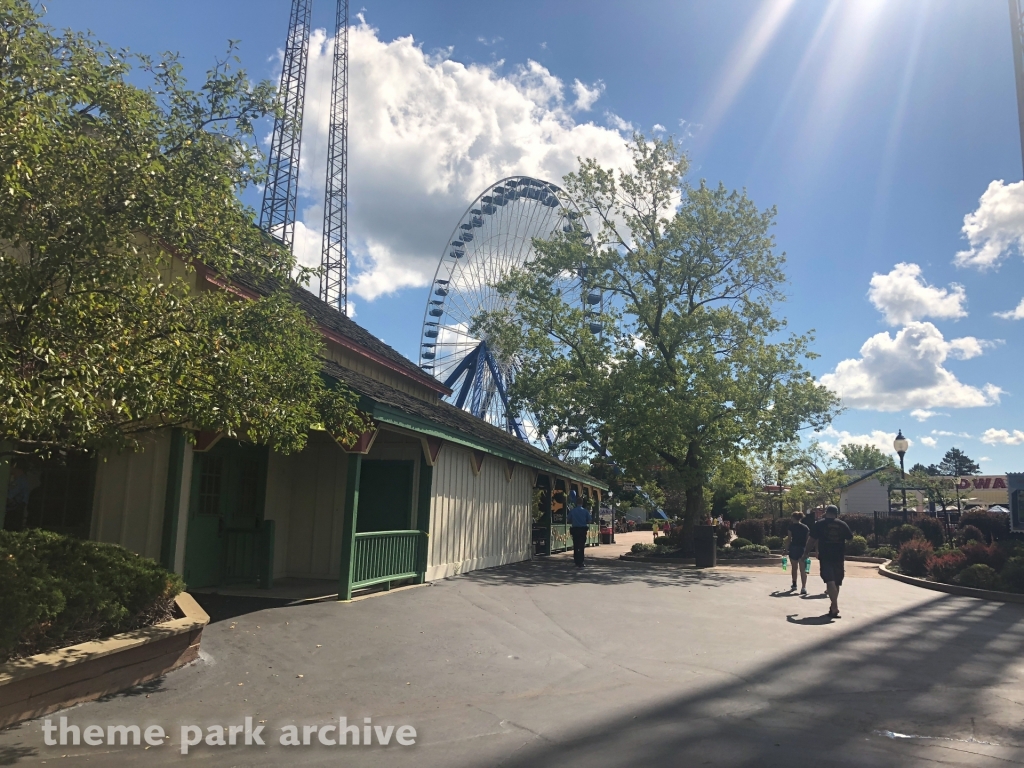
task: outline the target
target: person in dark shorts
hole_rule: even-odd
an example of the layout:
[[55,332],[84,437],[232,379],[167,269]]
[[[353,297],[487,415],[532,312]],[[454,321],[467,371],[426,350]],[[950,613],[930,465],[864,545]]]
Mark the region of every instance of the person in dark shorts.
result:
[[809,536],[804,557],[816,547],[818,553],[819,567],[821,576],[826,585],[826,591],[831,601],[829,616],[833,618],[839,618],[838,596],[844,577],[845,543],[854,537],[847,523],[838,519],[839,510],[836,506],[830,505],[825,508],[825,518],[816,522]]
[[801,581],[800,595],[807,595],[806,585],[807,577],[804,553],[810,533],[809,527],[802,522],[803,516],[801,512],[794,512],[792,516],[793,520],[789,528],[790,543],[788,550],[788,554],[792,567],[792,591],[797,589],[797,575],[799,571]]

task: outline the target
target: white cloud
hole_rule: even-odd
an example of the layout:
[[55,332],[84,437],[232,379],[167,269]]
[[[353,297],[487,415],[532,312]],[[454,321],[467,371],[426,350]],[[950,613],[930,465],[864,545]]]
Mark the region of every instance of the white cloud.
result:
[[[508,175],[526,174],[556,182],[576,165],[577,156],[596,157],[605,166],[624,167],[628,161],[626,138],[615,119],[611,128],[574,120],[572,109],[592,106],[603,86],[571,86],[573,98],[567,98],[565,83],[533,60],[502,75],[502,63],[466,65],[452,60],[447,52],[429,56],[409,36],[386,42],[379,39],[376,30],[361,21],[350,29],[349,204],[350,294],[369,300],[408,287],[424,286],[431,280],[448,236],[469,203],[490,184]],[[311,37],[304,126],[301,179],[303,234],[297,226],[296,253],[303,264],[318,265],[329,117],[332,41],[319,29]]]
[[573,109],[579,111],[589,111],[603,93],[605,89],[604,83],[599,81],[590,87],[589,87],[577,79],[574,81],[573,88],[576,98]]
[[922,444],[928,447],[934,448],[937,444],[937,440],[932,437],[925,436],[925,437],[918,438]]
[[[833,438],[833,441],[821,441],[820,444],[823,449],[834,455],[839,455],[841,446],[846,444],[872,446],[886,453],[893,453],[893,442],[896,437],[896,433],[888,432],[881,430],[875,430],[866,434],[854,434],[845,430],[838,430],[830,425],[819,433],[828,438]],[[911,447],[914,441],[910,440]]]
[[659,123],[655,123],[652,129],[652,132],[664,133],[668,129],[664,126]]
[[910,412],[910,416],[921,422],[926,421],[926,420],[935,416],[946,416],[949,414],[938,413],[940,412],[924,409],[915,409]]
[[984,269],[998,266],[1015,246],[1020,250],[1024,244],[1024,181],[1005,184],[1001,179],[991,182],[979,201],[979,208],[965,216],[962,231],[970,245],[969,249],[956,253],[955,264],[962,267],[968,266]]
[[980,388],[960,382],[953,373],[942,366],[948,357],[967,359],[979,355],[991,343],[968,337],[946,341],[938,328],[928,322],[912,322],[892,336],[886,331],[868,339],[860,349],[861,358],[841,361],[833,372],[821,377],[821,383],[838,394],[848,407],[886,411],[948,407],[956,408],[986,406],[997,403],[1003,390],[989,383]]
[[1015,309],[1003,312],[995,312],[993,316],[1011,320],[1019,320],[1024,319],[1024,299],[1022,299]]
[[957,319],[967,316],[965,308],[966,296],[964,288],[956,283],[947,288],[940,288],[929,285],[923,280],[921,266],[911,263],[899,263],[887,274],[875,273],[870,282],[868,296],[873,305],[882,312],[890,325],[902,325],[928,317],[947,319]]
[[968,439],[973,438],[969,433],[961,432],[956,432],[941,430],[932,430],[932,434],[935,435],[951,437],[967,438]]
[[1009,431],[1005,429],[988,428],[979,439],[984,443],[992,445],[1000,444],[1009,445],[1019,445],[1024,444],[1024,431],[1018,430]]

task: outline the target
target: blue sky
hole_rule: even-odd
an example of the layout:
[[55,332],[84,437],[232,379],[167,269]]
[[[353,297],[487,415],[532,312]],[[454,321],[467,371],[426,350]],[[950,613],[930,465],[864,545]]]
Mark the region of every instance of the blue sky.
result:
[[[489,3],[397,1],[353,3],[352,72],[351,238],[355,273],[350,294],[360,323],[415,360],[428,282],[449,232],[473,197],[507,171],[558,177],[580,152],[618,163],[629,125],[650,134],[657,124],[682,139],[692,158],[692,177],[747,190],[758,206],[778,206],[777,242],[788,255],[789,301],[782,309],[794,330],[816,329],[814,373],[844,394],[848,408],[822,440],[887,443],[899,427],[914,441],[907,462],[934,462],[953,444],[967,451],[987,472],[1024,471],[1023,304],[1018,319],[1000,318],[1024,301],[1024,266],[1019,249],[1024,227],[1022,172],[1006,0],[856,0],[773,0]],[[254,77],[275,77],[287,22],[288,0],[49,0],[49,23],[94,31],[104,41],[143,52],[180,51],[189,75],[197,79],[231,38],[240,40],[243,62]],[[327,50],[316,37],[310,71],[304,200],[305,258],[315,259],[320,215],[318,181],[325,154],[319,104],[329,98]],[[314,26],[330,27],[334,3],[317,1]]]

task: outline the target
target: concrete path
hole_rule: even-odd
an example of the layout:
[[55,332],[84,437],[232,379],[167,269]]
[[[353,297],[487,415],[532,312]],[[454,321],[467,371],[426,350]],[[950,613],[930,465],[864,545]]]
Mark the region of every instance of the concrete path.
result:
[[[239,601],[236,615],[224,604],[204,637],[205,659],[141,690],[63,712],[72,725],[159,724],[173,736],[161,747],[44,746],[39,721],[0,733],[0,765],[76,764],[109,765],[279,765],[583,767],[620,766],[1005,766],[1024,762],[1024,606],[943,595],[885,579],[850,577],[841,595],[842,620],[825,619],[826,599],[793,597],[781,569],[732,567],[700,572],[596,559],[580,573],[562,558],[477,572],[425,587],[348,604],[320,603],[257,610],[258,600]],[[342,715],[351,722],[416,727],[416,746],[322,746],[278,746],[282,725],[331,725]],[[184,758],[178,745],[181,724],[239,724],[247,714],[265,727],[268,746],[197,746]]]

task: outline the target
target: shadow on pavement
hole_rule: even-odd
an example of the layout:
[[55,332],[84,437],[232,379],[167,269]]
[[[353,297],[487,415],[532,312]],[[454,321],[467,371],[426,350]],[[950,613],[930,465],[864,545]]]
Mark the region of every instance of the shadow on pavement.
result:
[[651,587],[675,587],[691,585],[711,586],[752,581],[752,576],[744,573],[709,570],[698,570],[694,568],[650,565],[643,563],[613,560],[601,560],[594,558],[582,569],[575,568],[571,560],[560,559],[556,560],[541,559],[470,572],[461,577],[483,584],[533,586],[567,585],[585,583],[605,585],[644,583]]
[[[1003,749],[993,763],[1017,762],[1024,757],[1024,729],[1019,704],[1010,701],[1015,671],[1006,668],[1024,655],[1024,606],[943,596],[839,633],[822,626],[828,637],[724,683],[654,705],[636,708],[624,716],[601,720],[561,741],[536,741],[503,764],[503,768],[564,768],[568,766],[659,765],[700,765],[694,758],[704,754],[709,764],[736,766],[787,766],[827,756],[827,765],[919,765],[946,754],[939,762],[977,766],[990,764],[983,757]],[[885,732],[926,736],[928,741],[885,738]],[[1003,684],[1003,697],[992,691]],[[938,755],[917,750],[944,750]],[[804,669],[813,654],[813,667]]]
[[0,766],[7,766],[15,764],[24,758],[32,757],[38,754],[38,750],[32,747],[12,746],[14,747],[0,747]]
[[796,614],[787,615],[787,622],[792,624],[801,625],[823,625],[832,623],[834,620],[831,616],[826,613],[826,614],[819,616],[796,618]]
[[190,593],[197,602],[210,617],[211,624],[248,614],[272,608],[288,606],[295,601],[288,599],[224,595],[210,593]]

